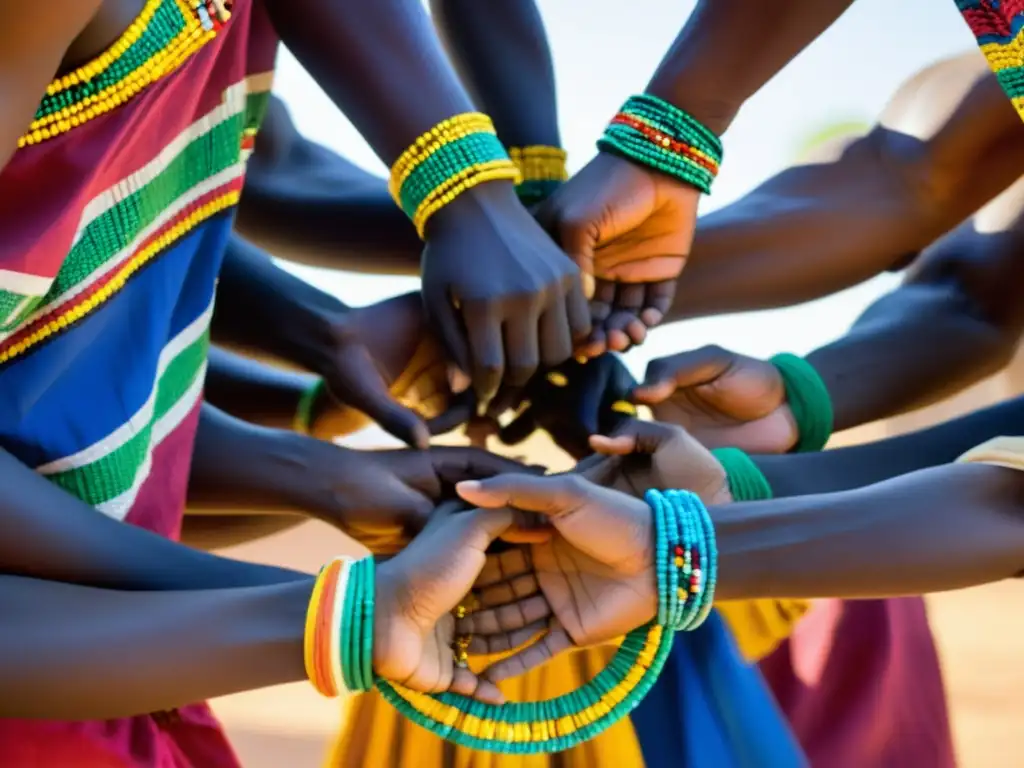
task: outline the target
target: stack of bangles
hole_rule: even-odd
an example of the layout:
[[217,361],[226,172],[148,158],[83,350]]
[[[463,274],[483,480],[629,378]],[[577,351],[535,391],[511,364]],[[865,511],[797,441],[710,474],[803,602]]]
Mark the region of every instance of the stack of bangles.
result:
[[394,200],[412,221],[420,237],[424,239],[427,222],[434,214],[465,191],[487,181],[506,180],[519,184],[520,172],[498,139],[491,119],[482,113],[465,113],[446,119],[419,137],[393,164],[390,171],[389,190]]
[[598,144],[599,149],[616,154],[664,173],[697,188],[706,194],[710,193],[711,183],[718,174],[723,152],[719,138],[687,113],[662,99],[648,94],[641,94],[630,98],[610,122]]
[[525,147],[510,147],[508,151],[512,162],[520,169],[521,181],[516,188],[517,195],[524,206],[531,207],[547,199],[568,177],[566,165],[567,155],[563,149],[551,146],[534,145]]
[[[717,557],[714,529],[708,511],[695,495],[686,491],[649,491],[647,495],[656,528],[656,574],[659,602],[656,620],[627,634],[608,666],[579,690],[542,702],[512,702],[496,706],[451,693],[423,694],[374,676],[371,671],[373,628],[373,566],[371,557],[356,561],[340,557],[324,567],[316,580],[307,616],[304,651],[307,673],[315,688],[325,696],[368,690],[372,685],[406,717],[440,737],[464,747],[506,754],[531,754],[563,751],[594,737],[630,713],[654,685],[672,649],[674,632],[697,629],[710,612],[714,597]],[[465,663],[465,639],[461,637],[453,651],[453,663]]]

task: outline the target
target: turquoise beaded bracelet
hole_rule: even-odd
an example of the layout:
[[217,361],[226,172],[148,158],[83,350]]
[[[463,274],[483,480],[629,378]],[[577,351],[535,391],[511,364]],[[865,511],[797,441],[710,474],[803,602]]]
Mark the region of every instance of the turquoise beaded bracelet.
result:
[[706,194],[710,192],[712,182],[717,175],[722,160],[723,150],[719,138],[684,111],[665,101],[649,94],[641,94],[630,98],[612,120],[598,143],[598,148],[647,166],[694,186]]

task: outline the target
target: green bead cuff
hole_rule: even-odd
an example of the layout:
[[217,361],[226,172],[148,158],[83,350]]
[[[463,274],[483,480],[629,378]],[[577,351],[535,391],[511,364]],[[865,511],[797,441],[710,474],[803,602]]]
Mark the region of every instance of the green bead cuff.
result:
[[317,379],[307,387],[301,396],[297,407],[293,425],[293,430],[302,434],[308,434],[312,427],[314,410],[317,402],[326,389],[326,382],[318,376]]
[[732,447],[711,450],[713,454],[726,471],[730,492],[735,502],[754,501],[772,499],[772,490],[766,478],[747,453],[740,449]]
[[830,394],[821,377],[811,364],[801,357],[787,353],[775,355],[771,360],[783,379],[787,398],[799,431],[799,438],[795,451],[800,452],[810,452],[823,450],[831,436],[834,424],[834,415]]

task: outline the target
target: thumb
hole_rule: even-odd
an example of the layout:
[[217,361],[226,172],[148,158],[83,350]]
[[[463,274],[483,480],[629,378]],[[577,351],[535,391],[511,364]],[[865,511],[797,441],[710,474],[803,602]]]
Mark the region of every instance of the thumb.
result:
[[633,390],[632,397],[634,401],[646,404],[654,404],[661,403],[673,394],[677,389],[698,386],[712,382],[728,370],[734,359],[734,355],[720,347],[710,345],[699,349],[651,361],[648,365],[643,382]]
[[568,215],[556,198],[551,198],[537,210],[536,220],[552,237],[582,271],[581,280],[588,295],[593,295],[592,288],[587,292],[587,284],[593,285],[594,267],[594,252],[597,242],[596,229],[586,217]]
[[685,437],[685,432],[679,427],[658,422],[644,422],[632,420],[622,425],[612,436],[595,435],[590,438],[590,444],[595,452],[608,456],[623,456],[631,454],[654,454],[671,443]]
[[470,390],[458,395],[451,397],[445,411],[428,421],[427,426],[429,433],[435,435],[445,434],[468,422],[476,413],[476,398]]
[[454,519],[453,524],[458,526],[458,535],[456,545],[461,548],[468,547],[485,552],[495,540],[511,528],[514,521],[514,515],[511,509],[478,509],[457,515]]
[[573,512],[585,503],[591,486],[582,477],[575,475],[562,475],[543,477],[520,474],[508,474],[484,480],[460,482],[456,487],[457,494],[464,500],[481,508],[492,509],[511,507],[525,511],[535,512],[551,517],[556,517]]

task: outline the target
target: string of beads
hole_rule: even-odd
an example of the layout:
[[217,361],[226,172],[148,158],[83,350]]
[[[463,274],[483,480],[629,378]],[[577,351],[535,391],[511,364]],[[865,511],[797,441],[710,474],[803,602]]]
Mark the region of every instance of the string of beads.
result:
[[511,147],[507,150],[512,161],[519,169],[522,179],[515,189],[524,206],[531,207],[548,198],[568,177],[566,166],[567,154],[564,150],[558,147],[539,145],[522,147]]
[[519,171],[498,139],[491,119],[480,113],[464,113],[443,121],[416,139],[392,165],[388,187],[392,197],[412,221],[420,237],[424,238],[427,223],[433,215],[464,192],[486,181],[499,180],[520,181]]
[[630,98],[612,120],[598,143],[598,149],[616,154],[664,173],[696,187],[709,194],[712,182],[717,175],[722,158],[722,146],[718,137],[685,112],[659,98],[645,93]]

